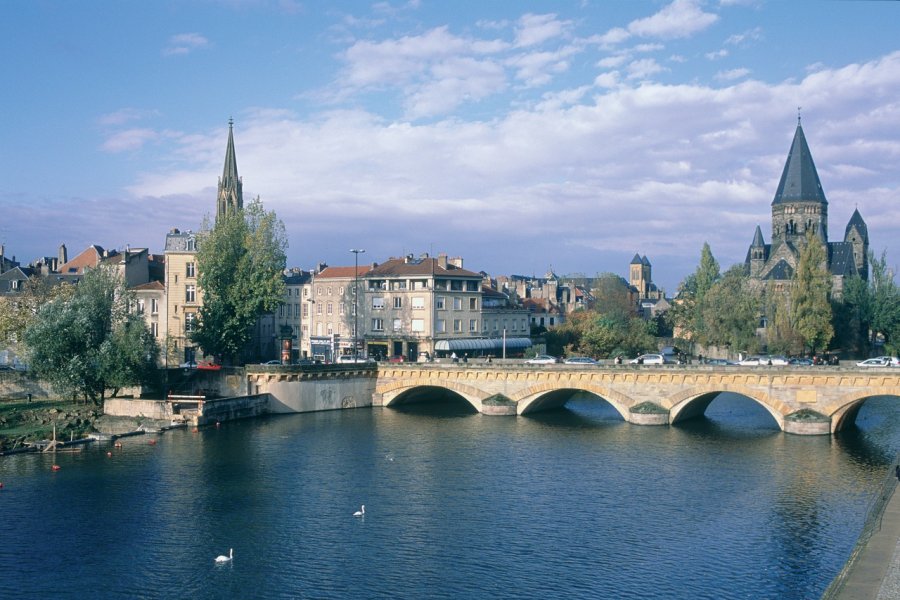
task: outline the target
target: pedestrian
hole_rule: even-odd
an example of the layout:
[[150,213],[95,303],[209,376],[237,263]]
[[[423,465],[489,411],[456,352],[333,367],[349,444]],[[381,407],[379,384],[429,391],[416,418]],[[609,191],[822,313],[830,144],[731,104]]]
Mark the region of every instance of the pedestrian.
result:
[[492,357],[490,354],[487,358],[487,363],[492,363]]
[[463,362],[466,363],[468,362],[468,354],[466,353],[464,353]]
[[458,362],[458,358],[454,351],[451,355],[451,360],[453,363],[457,363]]

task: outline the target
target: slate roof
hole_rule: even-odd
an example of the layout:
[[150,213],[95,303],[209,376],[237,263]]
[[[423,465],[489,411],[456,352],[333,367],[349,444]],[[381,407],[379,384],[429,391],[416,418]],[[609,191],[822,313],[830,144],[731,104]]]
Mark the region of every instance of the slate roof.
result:
[[[180,231],[176,229],[169,232],[166,236],[165,252],[196,252],[196,234],[190,230],[186,231]],[[195,245],[193,250],[188,250],[188,244],[192,239]]]
[[302,285],[310,282],[311,278],[311,273],[307,271],[301,271],[299,272],[293,271],[283,275],[283,281],[285,285]]
[[802,127],[798,122],[794,138],[788,156],[772,205],[795,202],[817,202],[823,204],[827,203]]
[[652,266],[649,260],[646,255],[644,255],[641,260],[641,264],[645,266]]
[[134,286],[130,289],[133,291],[164,291],[165,287],[162,282],[156,281],[151,281],[146,283],[145,283]]
[[771,280],[788,280],[793,277],[794,269],[782,258],[771,271],[766,275],[766,279]]
[[641,257],[637,252],[629,264],[642,264],[642,259]]
[[856,227],[864,238],[868,236],[867,226],[857,208],[855,209],[853,214],[851,217],[845,230],[845,238],[848,236],[852,228]]
[[847,276],[851,276],[857,272],[853,252],[853,245],[849,242],[833,242],[828,244],[830,272],[834,275]]
[[750,248],[765,247],[765,243],[761,229],[759,225],[757,225],[752,243]]
[[323,279],[332,278],[336,279],[341,278],[348,279],[357,276],[361,277],[367,274],[371,268],[369,265],[360,265],[355,275],[353,266],[345,267],[327,267],[315,275],[316,279]]

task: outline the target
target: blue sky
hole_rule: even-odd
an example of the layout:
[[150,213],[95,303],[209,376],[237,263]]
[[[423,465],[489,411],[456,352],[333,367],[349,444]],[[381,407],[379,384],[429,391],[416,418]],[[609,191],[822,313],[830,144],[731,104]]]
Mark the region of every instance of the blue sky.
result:
[[900,261],[900,10],[896,2],[763,2],[754,0],[613,2],[297,2],[289,0],[206,0],[170,2],[14,0],[0,4],[0,72],[3,82],[0,157],[0,242],[22,262],[53,254],[63,242],[72,254],[91,244],[162,249],[169,228],[196,229],[215,206],[215,187],[222,170],[228,121],[233,116],[238,164],[247,200],[256,195],[286,223],[289,266],[353,264],[349,248],[364,247],[368,261],[421,252],[462,255],[468,268],[501,274],[626,272],[636,251],[651,258],[655,280],[673,294],[679,281],[695,268],[704,240],[724,267],[743,260],[757,223],[771,240],[770,206],[797,122],[798,109],[829,203],[830,239],[839,240],[855,206],[868,222],[873,251],[887,250],[892,266]]

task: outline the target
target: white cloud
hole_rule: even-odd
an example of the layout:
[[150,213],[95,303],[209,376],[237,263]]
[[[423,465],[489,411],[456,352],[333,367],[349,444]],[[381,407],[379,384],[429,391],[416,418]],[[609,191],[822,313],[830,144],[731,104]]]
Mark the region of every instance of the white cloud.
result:
[[715,76],[716,79],[722,81],[731,81],[743,78],[750,74],[750,70],[746,68],[737,68],[718,72]]
[[690,37],[694,34],[707,28],[718,20],[718,16],[712,13],[703,12],[696,0],[672,0],[674,1],[655,14],[649,17],[632,21],[627,28],[630,33],[643,37],[654,37],[664,39],[670,39]]
[[159,135],[155,130],[143,128],[136,128],[134,129],[128,129],[114,133],[105,140],[101,147],[105,151],[114,153],[140,149],[145,143],[158,139]]
[[167,45],[162,52],[164,56],[186,55],[198,49],[203,48],[209,45],[209,40],[199,33],[185,33],[174,35],[169,38]]
[[718,50],[705,53],[705,57],[709,60],[716,60],[727,57],[729,55],[729,51],[723,48]]
[[568,32],[572,25],[570,21],[559,20],[555,14],[545,14],[541,15],[527,14],[521,17],[516,25],[515,46],[521,47],[535,46],[551,39],[563,36]]
[[633,61],[626,67],[629,79],[644,79],[657,73],[663,72],[669,70],[659,65],[654,59],[647,58]]
[[762,37],[762,30],[759,26],[741,33],[732,35],[727,38],[725,43],[730,45],[743,46],[749,45],[749,43],[759,41]]

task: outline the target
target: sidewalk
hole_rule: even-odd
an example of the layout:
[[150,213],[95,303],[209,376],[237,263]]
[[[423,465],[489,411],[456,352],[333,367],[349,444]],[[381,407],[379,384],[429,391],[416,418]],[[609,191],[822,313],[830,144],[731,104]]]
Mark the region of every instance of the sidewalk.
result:
[[873,533],[852,566],[839,592],[835,596],[835,600],[900,600],[900,494],[895,488],[880,520],[880,527],[876,527]]

